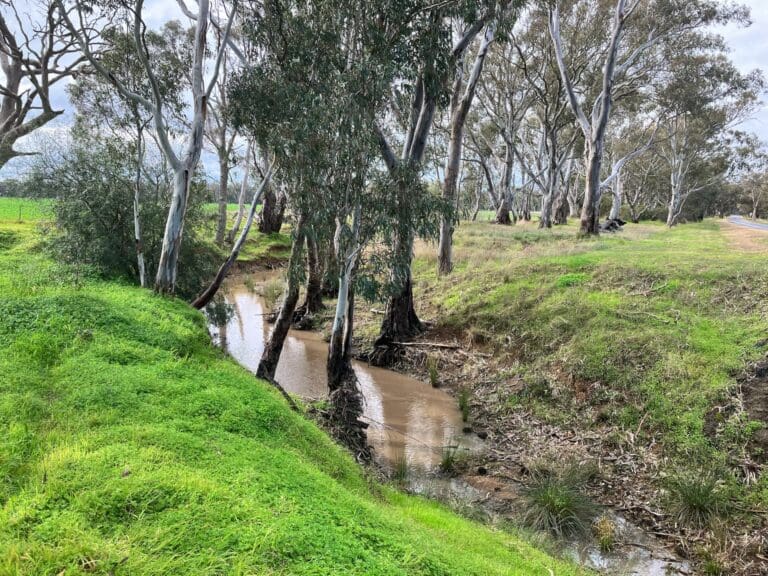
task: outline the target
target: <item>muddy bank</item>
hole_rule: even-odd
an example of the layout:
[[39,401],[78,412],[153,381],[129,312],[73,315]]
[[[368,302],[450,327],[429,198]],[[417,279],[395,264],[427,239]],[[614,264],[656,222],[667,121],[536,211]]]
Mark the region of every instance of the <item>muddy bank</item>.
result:
[[[399,360],[392,368],[422,379],[429,378],[428,365],[438,366],[441,385],[457,398],[466,388],[470,399],[470,425],[487,436],[488,449],[479,463],[487,474],[481,482],[495,484],[490,497],[509,510],[514,510],[517,488],[529,481],[529,466],[537,461],[569,459],[595,463],[600,473],[587,487],[592,498],[609,512],[639,531],[630,531],[624,538],[625,550],[651,548],[652,563],[628,574],[705,574],[702,564],[728,566],[727,571],[715,573],[748,576],[768,575],[768,536],[765,513],[759,510],[733,508],[726,522],[718,520],[710,527],[699,529],[683,526],[665,510],[664,480],[673,462],[664,454],[661,437],[647,427],[642,418],[637,429],[622,429],[601,416],[601,406],[589,403],[589,397],[601,395],[600,384],[563,381],[525,380],[517,375],[514,357],[500,355],[478,343],[471,335],[456,330],[447,332],[437,329],[421,335],[400,350]],[[768,366],[767,361],[762,369],[753,371],[735,401],[749,409],[750,418],[767,422]],[[734,463],[739,482],[756,482],[763,467],[748,459]],[[557,412],[561,403],[568,403],[567,418],[542,418],[527,407],[531,398]],[[753,438],[753,449],[762,454],[768,437],[763,431]],[[650,538],[652,546],[637,538],[638,533]],[[694,559],[701,564],[689,564],[681,559]],[[471,484],[477,481],[465,476]]]

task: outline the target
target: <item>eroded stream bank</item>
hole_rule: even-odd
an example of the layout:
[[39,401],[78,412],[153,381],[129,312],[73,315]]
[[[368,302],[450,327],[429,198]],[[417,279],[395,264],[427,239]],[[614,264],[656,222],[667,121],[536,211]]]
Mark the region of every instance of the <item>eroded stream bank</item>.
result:
[[[467,475],[461,478],[446,478],[439,473],[445,454],[466,453],[481,456],[485,447],[483,442],[475,433],[467,432],[455,399],[442,390],[403,374],[355,361],[354,368],[365,400],[364,419],[369,423],[368,438],[378,463],[388,470],[407,469],[403,479],[407,490],[446,501],[452,501],[467,505],[495,520],[504,520],[516,505],[519,494],[507,486],[502,489],[489,478],[481,475]],[[659,576],[671,574],[691,574],[689,565],[665,548],[661,542],[615,513],[609,514],[617,529],[618,541],[623,543],[610,553],[603,553],[594,542],[571,542],[563,544],[564,553],[591,568],[613,575]],[[234,277],[224,287],[223,294],[234,315],[221,327],[211,326],[212,337],[242,365],[255,372],[271,327],[266,318],[269,310],[262,295],[264,286],[278,276],[273,272],[257,272],[250,276],[247,285],[243,277]],[[285,342],[275,377],[287,391],[310,400],[320,400],[327,395],[326,369],[327,345],[318,333],[292,330]]]

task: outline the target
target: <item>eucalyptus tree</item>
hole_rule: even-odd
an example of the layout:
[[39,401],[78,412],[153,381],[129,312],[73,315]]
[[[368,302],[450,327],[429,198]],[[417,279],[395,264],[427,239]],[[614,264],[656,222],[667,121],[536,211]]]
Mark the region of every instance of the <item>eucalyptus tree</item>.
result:
[[[411,268],[414,239],[417,233],[433,234],[438,231],[428,225],[417,231],[414,224],[435,205],[421,191],[420,173],[423,169],[424,156],[437,107],[446,101],[452,75],[473,41],[498,12],[499,4],[493,0],[432,3],[428,0],[398,0],[390,17],[398,22],[391,27],[392,33],[397,29],[401,43],[397,58],[393,60],[397,72],[392,79],[391,117],[395,120],[387,125],[381,117],[375,128],[383,161],[399,192],[396,200],[401,216],[393,238],[396,261],[390,272],[391,294],[388,299],[380,330],[371,359],[375,364],[385,364],[392,360],[393,345],[422,331],[423,327],[414,308]],[[454,19],[460,19],[465,25],[455,39],[450,38]],[[401,154],[395,152],[396,146],[400,146]]]
[[222,245],[225,239],[227,224],[227,216],[228,194],[231,168],[234,162],[234,150],[238,133],[232,128],[228,108],[227,83],[230,75],[231,63],[229,54],[225,52],[222,59],[220,72],[216,86],[210,95],[206,120],[205,136],[215,151],[219,165],[219,183],[217,195],[217,220],[215,236],[215,244]]
[[[345,439],[362,458],[366,454],[363,425],[359,420],[362,408],[351,361],[355,285],[375,285],[376,273],[367,274],[365,280],[357,281],[365,257],[378,273],[392,257],[393,232],[400,224],[412,229],[412,222],[400,220],[392,185],[387,178],[384,185],[375,184],[374,164],[379,151],[373,122],[383,109],[407,39],[398,2],[374,5],[363,0],[328,0],[308,2],[298,1],[279,4],[248,4],[245,30],[255,50],[252,65],[242,70],[230,88],[234,123],[263,150],[276,159],[281,181],[288,190],[288,208],[293,215],[293,241],[284,294],[274,327],[256,373],[272,381],[298,299],[306,239],[311,234],[323,239],[328,233],[334,238],[333,249],[338,288],[328,361],[328,382],[331,395],[332,415]],[[362,247],[376,236],[386,257],[374,257]]]
[[[487,21],[466,81],[465,77],[466,59],[463,54],[455,59],[455,69],[450,101],[450,134],[445,165],[445,174],[442,187],[442,198],[449,204],[454,204],[456,200],[466,121],[475,97],[477,87],[491,46],[497,36],[497,29],[511,27],[521,1],[504,0],[489,8],[494,12],[486,16]],[[441,219],[438,249],[438,274],[449,274],[453,268],[452,256],[452,243],[455,215],[443,215]],[[472,23],[462,19],[457,37],[462,38]]]
[[62,114],[64,110],[55,109],[51,99],[52,91],[57,84],[62,84],[80,72],[85,59],[62,21],[62,17],[54,1],[31,3],[3,0],[0,4],[0,69],[2,73],[0,80],[0,169],[12,158],[31,154],[17,150],[14,146],[17,142]]
[[515,61],[529,87],[532,100],[529,112],[530,119],[537,127],[537,143],[530,147],[535,151],[535,167],[523,162],[531,180],[539,189],[542,195],[539,228],[551,228],[553,221],[553,206],[562,204],[565,188],[561,179],[565,166],[570,158],[577,134],[572,128],[573,118],[565,98],[563,81],[558,69],[552,43],[547,40],[547,11],[535,6],[529,13],[524,30],[513,39],[517,55]]
[[720,179],[728,169],[729,164],[725,157],[729,155],[729,132],[752,112],[764,87],[763,75],[757,71],[747,74],[740,73],[725,53],[726,48],[721,38],[701,32],[690,32],[665,49],[664,56],[668,63],[668,73],[660,80],[656,93],[659,106],[666,111],[667,118],[662,126],[663,138],[658,150],[661,157],[666,161],[670,180],[667,225],[672,226],[677,224],[687,201],[691,195],[702,191]]
[[[99,74],[84,74],[68,85],[68,93],[77,110],[77,123],[87,130],[110,132],[115,139],[124,140],[127,134],[131,134],[135,158],[135,166],[133,206],[134,240],[140,286],[146,287],[146,272],[141,213],[142,174],[145,152],[145,134],[152,120],[152,115],[134,101],[126,98],[114,90],[111,83]],[[170,109],[182,110],[183,71],[188,54],[178,48],[185,43],[179,39],[185,34],[177,22],[168,22],[160,33],[152,32],[145,34],[144,43],[153,60],[158,63],[157,86]],[[151,97],[151,89],[148,78],[135,53],[135,46],[130,35],[120,30],[113,29],[104,32],[101,61],[111,69],[118,70],[124,83],[130,90],[147,98]]]
[[[602,171],[607,132],[615,100],[623,93],[633,93],[633,86],[647,79],[650,71],[662,68],[664,64],[659,47],[666,43],[676,45],[681,36],[710,25],[723,23],[743,16],[743,9],[711,0],[616,0],[611,9],[609,0],[595,0],[591,2],[579,2],[559,0],[552,3],[549,9],[549,30],[569,104],[585,139],[585,191],[581,217],[580,234],[598,234],[599,207],[602,191]],[[590,50],[594,64],[599,64],[599,73],[593,75],[596,83],[578,87],[572,65],[567,62],[569,54],[580,51],[577,40],[586,37],[596,49]],[[561,7],[564,8],[566,31],[562,31]],[[572,38],[567,50],[564,39]],[[585,18],[583,10],[588,10],[589,18]],[[606,23],[604,17],[609,15],[611,21]],[[585,35],[584,26],[590,27]]]
[[[475,122],[476,129],[469,137],[477,151],[482,148],[488,152],[479,155],[491,195],[497,196],[495,222],[501,224],[511,224],[517,217],[514,211],[515,195],[515,187],[514,178],[520,127],[531,104],[531,89],[525,81],[521,68],[516,65],[517,51],[513,42],[507,42],[496,46],[491,55],[479,89],[479,110],[482,120]],[[483,159],[491,157],[497,168],[498,177],[494,179],[492,175],[491,164]]]
[[233,225],[227,235],[227,242],[232,244],[240,229],[245,212],[245,199],[248,188],[252,163],[253,148],[251,140],[247,140],[246,148],[241,160],[243,173],[238,198],[238,208]]
[[[158,71],[144,42],[147,27],[144,17],[144,0],[99,3],[82,0],[72,0],[73,9],[68,11],[63,0],[55,0],[59,14],[74,37],[77,44],[96,72],[108,80],[123,97],[136,103],[152,115],[155,133],[163,154],[174,173],[173,191],[155,281],[155,291],[162,293],[173,293],[175,289],[178,262],[183,237],[185,217],[191,182],[202,152],[208,102],[215,87],[236,11],[232,11],[220,38],[220,45],[212,64],[209,80],[204,78],[208,51],[208,30],[211,11],[209,0],[199,0],[194,20],[192,55],[189,72],[191,97],[191,120],[186,131],[186,142],[180,156],[174,147],[168,126],[169,122],[167,104],[159,85],[157,77]],[[93,30],[99,30],[100,36],[118,26],[130,28],[136,54],[149,80],[152,96],[148,98],[126,86],[118,71],[109,68],[93,49],[98,39],[91,36]]]
[[662,157],[656,152],[652,150],[637,161],[629,165],[623,172],[622,190],[629,213],[630,222],[639,223],[643,216],[664,204],[667,191],[666,183],[669,179],[665,169],[665,163]]
[[760,140],[757,135],[738,132],[734,134],[734,141],[732,145],[732,159],[729,177],[741,191],[742,197],[748,201],[749,209],[752,220],[756,221],[768,187],[768,149],[765,143]]

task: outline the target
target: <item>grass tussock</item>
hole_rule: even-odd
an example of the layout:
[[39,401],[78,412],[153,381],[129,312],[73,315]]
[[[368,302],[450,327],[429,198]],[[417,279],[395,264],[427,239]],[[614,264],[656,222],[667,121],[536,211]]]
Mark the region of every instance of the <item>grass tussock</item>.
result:
[[677,522],[681,525],[696,528],[708,527],[715,518],[725,515],[728,510],[728,501],[725,494],[724,482],[711,472],[702,471],[698,473],[685,473],[677,475],[667,480],[667,490],[668,508],[673,514]]
[[523,492],[523,520],[525,524],[534,529],[548,532],[558,537],[569,537],[582,536],[588,533],[599,508],[586,493],[586,484],[595,473],[593,466],[572,462],[557,464],[539,462],[529,466],[530,476]]

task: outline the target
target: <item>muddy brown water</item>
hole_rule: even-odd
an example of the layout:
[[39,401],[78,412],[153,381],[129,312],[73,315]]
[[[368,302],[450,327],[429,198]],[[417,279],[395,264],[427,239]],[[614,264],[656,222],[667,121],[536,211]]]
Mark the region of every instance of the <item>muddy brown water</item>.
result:
[[[407,376],[358,362],[353,364],[365,402],[364,418],[369,424],[368,439],[378,460],[387,467],[405,461],[409,469],[428,473],[436,471],[440,464],[445,450],[481,450],[482,442],[475,435],[462,433],[464,425],[456,401],[445,392]],[[251,289],[243,283],[235,281],[226,286],[224,292],[227,303],[233,307],[234,315],[225,327],[211,327],[212,336],[242,365],[255,373],[271,327],[264,315],[269,312],[259,291]],[[306,399],[323,399],[327,394],[326,364],[327,344],[318,333],[291,330],[284,344],[275,378],[288,392]],[[274,278],[274,274],[264,273],[253,278],[256,285]]]
[[[456,401],[444,391],[433,388],[428,384],[398,373],[354,361],[354,367],[365,402],[364,418],[369,424],[368,439],[380,464],[390,469],[406,462],[408,490],[429,497],[470,505],[487,513],[489,517],[497,517],[488,505],[491,496],[484,490],[461,479],[440,477],[437,473],[445,451],[480,453],[485,445],[476,435],[463,433],[464,424]],[[603,554],[593,542],[564,543],[564,554],[584,565],[610,575],[660,576],[693,574],[687,563],[669,552],[659,541],[617,515],[610,514],[625,545],[613,553]],[[275,272],[262,272],[249,276],[251,281],[247,287],[242,278],[235,278],[223,286],[223,296],[235,313],[225,326],[210,326],[212,338],[243,366],[255,372],[272,326],[266,321],[267,308],[259,287],[280,277]],[[311,400],[323,399],[327,394],[326,366],[327,344],[318,333],[291,330],[284,344],[275,378],[289,392]]]

